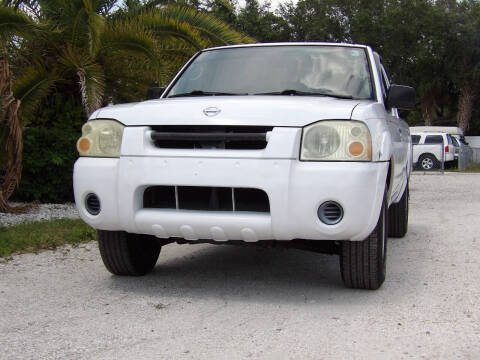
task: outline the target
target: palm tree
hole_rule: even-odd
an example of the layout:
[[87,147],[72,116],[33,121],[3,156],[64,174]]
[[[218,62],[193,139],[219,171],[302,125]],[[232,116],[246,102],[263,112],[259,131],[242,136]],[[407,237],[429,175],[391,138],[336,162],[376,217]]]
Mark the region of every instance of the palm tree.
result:
[[[157,6],[158,1],[151,1],[144,4],[139,2],[133,11],[126,9],[110,13],[117,0],[0,0],[0,72],[0,90],[2,98],[2,109],[0,125],[8,129],[6,169],[0,184],[0,212],[15,211],[6,203],[21,178],[22,129],[19,112],[27,119],[32,116],[38,104],[56,88],[66,89],[79,97],[87,115],[108,102],[134,98],[151,83],[165,83],[175,69],[196,51],[209,46],[250,42],[249,38],[233,30],[217,19],[188,7],[168,6]],[[10,76],[8,46],[15,48],[15,80]]]
[[13,93],[13,80],[11,76],[9,62],[9,53],[8,49],[9,41],[14,34],[18,36],[37,33],[41,28],[31,21],[26,15],[17,12],[10,8],[2,8],[0,12],[0,124],[1,128],[5,134],[5,142],[7,157],[4,161],[6,169],[2,169],[0,184],[0,212],[24,212],[28,207],[20,207],[14,208],[9,205],[7,201],[18,184],[20,179],[22,168],[22,129],[20,121],[20,112],[21,104],[20,100],[16,99]]

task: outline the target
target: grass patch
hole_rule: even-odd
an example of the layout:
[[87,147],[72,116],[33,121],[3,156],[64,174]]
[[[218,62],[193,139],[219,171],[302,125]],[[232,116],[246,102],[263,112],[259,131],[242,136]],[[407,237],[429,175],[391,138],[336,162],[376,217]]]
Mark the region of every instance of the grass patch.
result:
[[6,227],[0,227],[0,257],[7,257],[14,253],[21,252],[36,252],[43,249],[55,249],[56,247],[68,244],[75,246],[96,239],[96,231],[81,220],[63,219],[28,223],[23,223]]
[[466,168],[465,172],[478,173],[480,173],[480,164],[470,164],[466,166]]

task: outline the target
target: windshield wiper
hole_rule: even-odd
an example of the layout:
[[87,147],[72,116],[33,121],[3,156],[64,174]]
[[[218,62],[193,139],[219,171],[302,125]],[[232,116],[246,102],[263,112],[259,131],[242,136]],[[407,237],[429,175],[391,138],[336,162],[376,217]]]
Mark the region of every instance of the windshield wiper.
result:
[[245,95],[249,95],[245,93],[236,93],[218,92],[214,92],[198,90],[193,90],[193,91],[185,93],[176,94],[168,96],[167,98],[181,97],[198,96],[226,96]]
[[306,92],[293,89],[285,89],[287,90],[273,92],[261,93],[257,93],[253,95],[287,95],[308,96],[322,96],[338,98],[343,99],[353,99],[353,97],[349,95],[335,94],[331,93],[315,92]]

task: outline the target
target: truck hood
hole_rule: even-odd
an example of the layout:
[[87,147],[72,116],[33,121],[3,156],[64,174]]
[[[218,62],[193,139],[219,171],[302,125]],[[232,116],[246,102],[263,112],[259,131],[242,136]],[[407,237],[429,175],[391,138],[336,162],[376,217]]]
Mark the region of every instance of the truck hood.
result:
[[[301,127],[319,120],[332,119],[350,119],[353,110],[360,100],[339,99],[327,97],[283,96],[211,96],[209,97],[197,97],[162,99],[111,106],[99,109],[92,114],[90,119],[114,119],[128,126],[173,125],[243,125],[286,126]],[[207,116],[203,111],[208,108],[215,108],[221,111],[215,115]]]

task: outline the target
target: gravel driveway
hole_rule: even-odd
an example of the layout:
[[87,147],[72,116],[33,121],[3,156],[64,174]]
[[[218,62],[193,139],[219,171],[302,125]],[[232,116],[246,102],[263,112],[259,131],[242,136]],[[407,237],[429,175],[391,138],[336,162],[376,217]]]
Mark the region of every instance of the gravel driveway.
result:
[[330,359],[400,359],[405,358],[448,359],[480,359],[480,353],[480,174],[446,174],[442,175],[413,175],[411,181],[411,217],[409,234],[403,239],[393,239],[389,242],[387,280],[379,291],[360,291],[345,289],[341,281],[337,257],[293,250],[245,248],[207,245],[169,245],[164,248],[154,273],[142,278],[114,278],[103,267],[95,244],[17,256],[12,261],[0,263],[0,357],[7,359],[78,359]]

